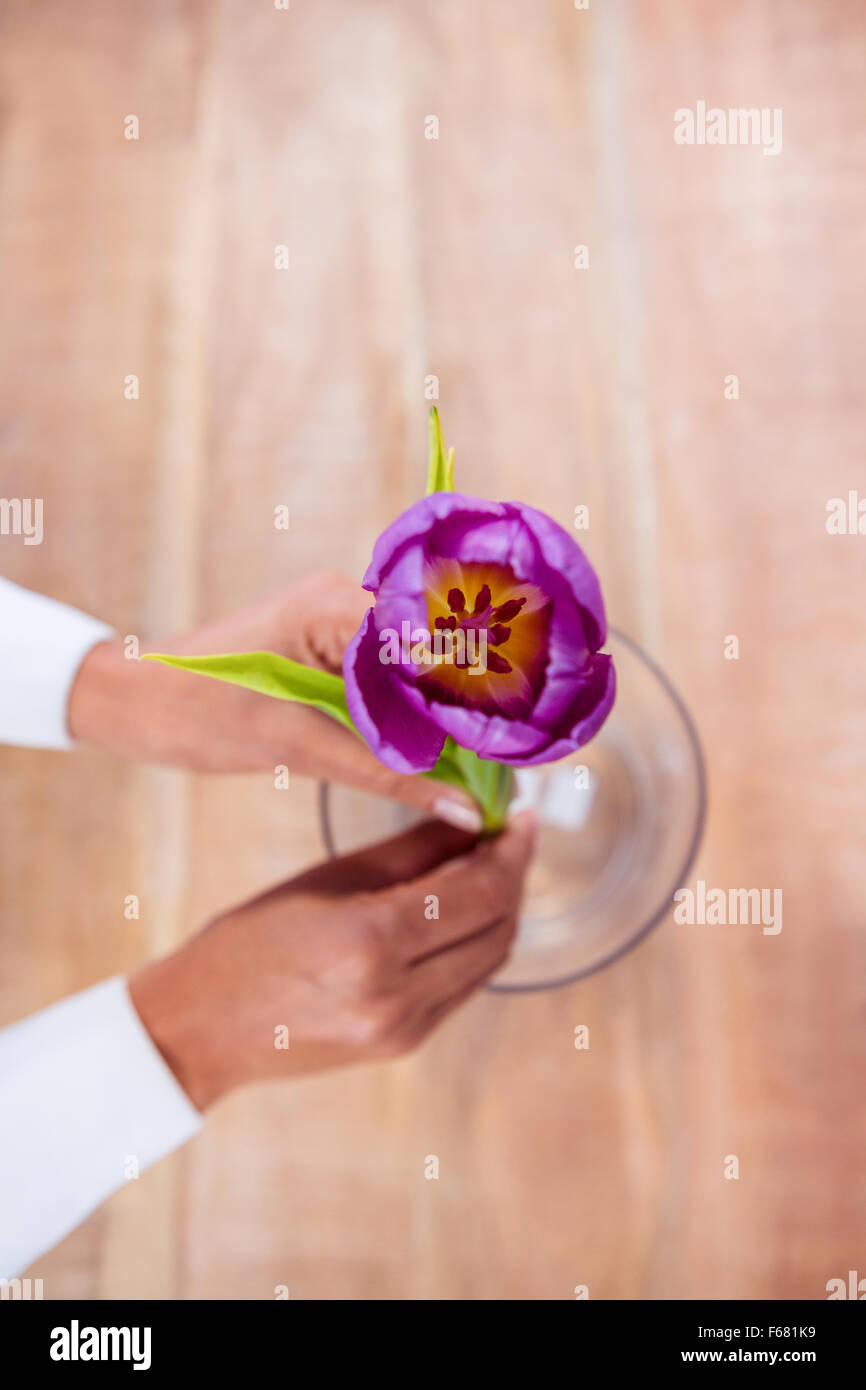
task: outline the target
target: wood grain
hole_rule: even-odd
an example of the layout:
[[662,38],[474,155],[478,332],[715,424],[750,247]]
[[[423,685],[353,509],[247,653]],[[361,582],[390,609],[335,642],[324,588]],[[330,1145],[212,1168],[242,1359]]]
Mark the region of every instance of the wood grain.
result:
[[[0,492],[45,497],[46,539],[38,549],[0,538],[1,571],[146,637],[215,615],[328,563],[360,575],[377,531],[417,495],[424,460],[425,376],[435,374],[464,489],[533,502],[569,524],[577,503],[590,506],[589,552],[603,575],[611,619],[664,663],[695,713],[708,753],[712,812],[696,875],[714,884],[782,887],[784,930],[664,926],[635,953],[576,988],[520,998],[478,997],[412,1059],[236,1097],[218,1108],[200,1139],[115,1197],[36,1268],[48,1297],[271,1298],[280,1283],[297,1299],[564,1299],[584,1283],[593,1298],[822,1297],[827,1279],[863,1267],[866,1017],[863,537],[827,535],[825,501],[866,485],[863,465],[865,16],[854,0],[602,3],[430,0],[294,0],[288,13],[238,0],[163,0],[145,7],[9,0],[0,13],[0,293],[5,313]],[[102,756],[2,751],[0,1021],[7,1021],[169,947],[216,909],[320,856],[313,788],[296,781],[288,798],[263,777],[216,781],[120,765]],[[676,146],[672,112],[696,103],[784,109],[784,150]],[[124,896],[141,895],[141,921],[123,919]],[[591,1050],[573,1050],[575,1024],[590,1025]],[[277,503],[292,509],[288,534],[271,525]],[[141,140],[123,140],[126,114],[140,116]],[[126,374],[140,375],[141,400],[123,399]],[[275,245],[290,247],[290,270],[274,270]],[[574,245],[589,246],[589,270],[574,270]],[[740,660],[723,659],[726,635],[739,636]],[[440,1181],[423,1178],[429,1153],[440,1156]],[[740,1157],[740,1180],[722,1177],[730,1153]],[[727,374],[739,376],[740,399],[724,399]],[[439,140],[423,138],[428,114],[439,117]]]

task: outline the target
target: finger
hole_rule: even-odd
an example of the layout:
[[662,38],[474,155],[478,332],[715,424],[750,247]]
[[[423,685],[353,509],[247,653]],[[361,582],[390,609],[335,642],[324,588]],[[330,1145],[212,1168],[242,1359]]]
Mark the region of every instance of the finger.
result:
[[398,950],[407,961],[419,961],[458,942],[474,936],[493,924],[515,915],[521,898],[523,879],[535,842],[536,816],[529,809],[515,817],[500,835],[408,882],[402,882],[387,890]]
[[305,608],[298,634],[302,650],[301,660],[339,674],[342,668],[342,658],[346,647],[356,633],[365,613],[370,606],[370,594],[355,581],[336,571],[324,571],[311,576],[300,599]]
[[358,589],[358,597],[347,606],[332,610],[307,627],[305,637],[309,663],[338,674],[342,672],[343,656],[346,648],[357,632],[370,601],[368,594]]
[[[330,720],[318,711],[297,706],[288,706],[281,711],[286,727],[291,729],[292,769],[301,774],[325,776],[331,781],[354,787],[410,806],[470,833],[479,834],[482,828],[482,819],[476,803],[466,792],[421,774],[403,775],[389,769],[375,757],[360,737]],[[309,736],[299,737],[305,723],[309,726]]]
[[446,1012],[452,1001],[471,992],[500,968],[508,957],[517,929],[517,913],[514,912],[476,935],[424,959],[411,967],[409,979],[410,996],[428,1013],[443,1007]]
[[376,793],[420,810],[470,833],[479,834],[483,827],[483,821],[477,804],[470,795],[461,789],[420,774],[410,775],[395,773],[375,759],[376,771],[365,784]]
[[426,820],[398,835],[351,853],[317,865],[292,881],[294,886],[313,887],[320,886],[332,895],[386,890],[399,883],[418,879],[454,857],[463,855],[475,845],[476,838],[443,822]]

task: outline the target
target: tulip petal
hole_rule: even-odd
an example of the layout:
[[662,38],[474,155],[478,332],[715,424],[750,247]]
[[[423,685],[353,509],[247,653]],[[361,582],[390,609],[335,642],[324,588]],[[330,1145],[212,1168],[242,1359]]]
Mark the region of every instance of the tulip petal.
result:
[[407,774],[428,771],[436,764],[445,742],[445,732],[407,697],[406,688],[395,673],[397,669],[380,661],[380,643],[371,608],[345,652],[343,667],[347,703],[354,723],[375,755],[394,771]]
[[422,547],[437,522],[458,517],[465,519],[503,518],[506,514],[502,504],[472,497],[456,492],[443,492],[439,491],[423,498],[408,508],[380,535],[375,544],[371,561],[361,585],[372,593],[377,591],[385,574],[400,557],[402,549],[414,540]]
[[[523,723],[459,706],[435,705],[435,721],[460,745],[471,749],[484,759],[495,760],[514,766],[526,766],[558,760],[586,744],[600,729],[611,709],[615,698],[615,670],[609,654],[599,653],[590,657],[580,680],[571,679],[571,701],[558,728],[553,730],[538,727],[534,721]],[[408,698],[419,708],[423,708],[419,691],[407,690]],[[575,684],[580,687],[575,697]]]
[[522,517],[537,546],[538,550],[550,572],[566,581],[582,613],[590,650],[597,651],[606,641],[606,616],[599,582],[594,570],[580,547],[566,530],[545,513],[521,503],[511,502],[504,505]]

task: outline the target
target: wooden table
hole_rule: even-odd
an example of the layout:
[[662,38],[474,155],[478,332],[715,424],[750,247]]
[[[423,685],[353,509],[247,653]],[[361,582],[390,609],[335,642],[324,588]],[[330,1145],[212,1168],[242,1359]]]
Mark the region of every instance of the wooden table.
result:
[[[575,988],[518,998],[478,997],[413,1058],[299,1084],[253,1090],[223,1103],[194,1144],[130,1184],[35,1268],[49,1297],[270,1298],[281,1284],[297,1299],[568,1299],[584,1284],[593,1298],[823,1297],[827,1279],[864,1269],[866,1008],[865,537],[827,533],[826,502],[866,486],[864,462],[864,12],[854,0],[604,3],[432,0],[294,0],[288,13],[246,0],[128,5],[7,2],[0,16],[3,103],[0,151],[0,294],[5,316],[0,492],[45,498],[44,545],[0,537],[0,570],[147,638],[217,614],[327,564],[360,576],[378,530],[420,493],[425,451],[425,379],[434,375],[464,490],[525,499],[569,523],[578,504],[590,507],[586,546],[603,577],[611,619],[664,663],[695,713],[707,749],[712,796],[707,834],[694,875],[714,884],[783,888],[783,931],[665,925],[631,956]],[[209,780],[78,755],[2,751],[0,1020],[8,1021],[168,948],[215,910],[321,856],[313,786],[296,781],[287,797],[267,777]],[[783,109],[783,149],[675,144],[674,111],[697,104]],[[573,1049],[575,1025],[590,1025],[591,1050]],[[277,504],[291,507],[290,531],[272,527]],[[140,921],[124,919],[127,894],[141,896]],[[429,1153],[440,1157],[439,1181],[423,1177]],[[739,637],[739,660],[724,659],[727,636]],[[124,138],[126,116],[138,116],[139,140]]]

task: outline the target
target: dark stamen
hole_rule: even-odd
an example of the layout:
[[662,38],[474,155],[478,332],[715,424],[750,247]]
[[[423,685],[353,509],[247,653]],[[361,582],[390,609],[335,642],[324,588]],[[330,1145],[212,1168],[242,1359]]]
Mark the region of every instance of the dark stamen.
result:
[[511,634],[511,628],[501,623],[497,622],[488,629],[489,640],[497,646],[507,641]]
[[449,606],[453,612],[457,613],[465,611],[465,597],[461,589],[454,587],[449,590],[447,598]]
[[457,623],[456,617],[453,614],[446,617],[440,616],[435,619],[435,628],[442,630],[455,630]]
[[487,666],[487,670],[501,674],[510,674],[513,668],[510,663],[496,652],[492,652],[488,650],[486,658]]
[[526,602],[526,596],[519,599],[512,599],[507,601],[494,610],[493,616],[500,622],[507,622],[516,617]]
[[489,585],[484,584],[477,594],[473,611],[474,617],[485,611],[490,604],[491,598],[491,591]]

